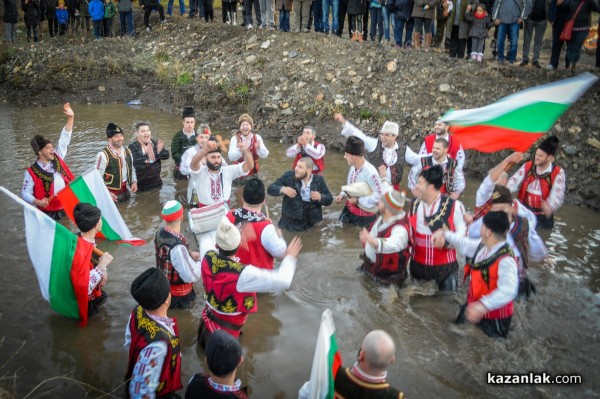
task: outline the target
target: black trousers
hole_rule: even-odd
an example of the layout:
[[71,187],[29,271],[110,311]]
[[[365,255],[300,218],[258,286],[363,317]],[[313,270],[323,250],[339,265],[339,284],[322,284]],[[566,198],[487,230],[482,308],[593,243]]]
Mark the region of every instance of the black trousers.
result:
[[466,39],[459,39],[459,25],[453,25],[452,27],[450,40],[449,41],[449,58],[464,58],[465,55]]
[[[347,10],[348,0],[338,0],[340,1],[339,5],[338,16],[339,23],[337,33],[336,31],[337,36],[341,37],[343,32],[344,26],[345,18],[347,14]],[[348,29],[348,36],[352,38],[352,33],[350,29]]]

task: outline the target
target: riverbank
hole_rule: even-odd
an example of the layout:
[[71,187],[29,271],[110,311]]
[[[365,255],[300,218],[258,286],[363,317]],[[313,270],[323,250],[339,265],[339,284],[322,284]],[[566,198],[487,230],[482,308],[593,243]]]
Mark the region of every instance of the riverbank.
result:
[[[519,90],[568,77],[570,73],[564,69],[552,72],[527,67],[500,67],[494,62],[474,63],[463,60],[449,60],[445,53],[399,50],[387,45],[359,44],[332,36],[313,33],[303,34],[249,30],[216,22],[208,23],[175,17],[159,27],[157,17],[153,16],[151,22],[155,28],[150,32],[141,32],[137,38],[114,38],[96,41],[90,36],[45,38],[33,48],[22,41],[13,46],[4,46],[0,51],[0,94],[4,102],[32,106],[56,105],[68,101],[75,103],[120,103],[139,98],[144,104],[178,115],[185,105],[195,106],[200,119],[223,130],[235,128],[238,115],[245,112],[253,116],[256,128],[265,138],[290,143],[305,124],[317,127],[318,139],[332,149],[340,149],[342,141],[332,115],[338,111],[374,135],[386,118],[401,124],[401,139],[416,150],[438,116],[449,109],[480,107]],[[551,132],[559,137],[562,145],[556,161],[567,170],[568,184],[567,202],[600,209],[600,114],[598,110],[600,87],[598,83],[561,117]],[[484,154],[468,151],[467,173],[479,178],[507,154]],[[592,57],[584,54],[579,66],[579,72],[590,71],[595,73]],[[136,12],[136,24],[139,32],[142,25],[141,14]],[[545,64],[549,54],[544,53],[540,63]]]

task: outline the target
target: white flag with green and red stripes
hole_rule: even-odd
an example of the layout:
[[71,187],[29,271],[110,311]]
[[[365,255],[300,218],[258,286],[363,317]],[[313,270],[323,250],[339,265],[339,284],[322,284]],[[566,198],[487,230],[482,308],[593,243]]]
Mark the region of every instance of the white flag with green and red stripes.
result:
[[595,83],[598,78],[590,73],[585,73],[575,77],[558,81],[524,90],[503,98],[496,102],[481,108],[449,111],[439,119],[450,125],[450,132],[459,139],[464,149],[472,149],[482,152],[494,152],[505,149],[511,149],[522,152],[526,151],[542,136],[549,131],[560,116]]

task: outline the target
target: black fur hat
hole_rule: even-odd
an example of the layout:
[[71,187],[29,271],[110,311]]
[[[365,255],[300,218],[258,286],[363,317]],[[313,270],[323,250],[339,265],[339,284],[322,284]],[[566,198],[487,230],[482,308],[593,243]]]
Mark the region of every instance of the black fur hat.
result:
[[555,155],[559,145],[559,139],[555,136],[549,136],[541,142],[541,144],[537,147],[549,155]]
[[349,136],[345,144],[344,151],[345,152],[352,155],[359,156],[363,156],[364,154],[365,148],[363,140],[354,136]]
[[160,307],[167,299],[170,292],[170,284],[164,273],[156,267],[153,267],[148,269],[138,276],[132,283],[130,291],[134,299],[146,310],[154,310]]

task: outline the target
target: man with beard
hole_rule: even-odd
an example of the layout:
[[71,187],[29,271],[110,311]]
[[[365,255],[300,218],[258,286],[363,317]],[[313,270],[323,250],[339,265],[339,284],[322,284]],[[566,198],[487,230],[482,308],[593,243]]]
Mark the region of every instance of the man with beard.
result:
[[406,146],[403,144],[398,144],[397,140],[399,133],[399,124],[386,120],[379,133],[379,140],[368,136],[358,128],[345,119],[342,114],[338,113],[333,117],[343,126],[341,133],[346,138],[353,136],[361,139],[365,144],[365,149],[369,152],[364,156],[371,164],[381,170],[385,170],[385,178],[392,184],[395,190],[398,190],[402,177],[406,154]]
[[242,264],[251,264],[261,268],[269,269],[273,269],[275,257],[280,259],[285,256],[286,246],[285,240],[282,236],[281,231],[276,229],[272,222],[261,211],[265,201],[265,188],[263,182],[257,178],[251,178],[244,184],[243,195],[243,203],[242,207],[231,211],[227,214],[227,218],[240,230],[242,242],[236,254]]
[[434,141],[438,138],[444,138],[448,143],[448,155],[457,162],[457,168],[463,170],[466,159],[465,153],[461,143],[448,132],[449,125],[440,120],[437,120],[434,125],[434,129],[433,134],[427,135],[418,153],[420,156],[424,156],[432,154]]
[[252,132],[253,126],[253,120],[248,114],[244,114],[239,117],[238,122],[239,130],[231,139],[228,154],[229,160],[237,164],[245,161],[244,153],[246,149],[251,152],[253,159],[253,165],[247,176],[253,175],[259,171],[258,159],[264,159],[268,157],[269,151],[265,145],[261,136]]
[[[108,189],[112,199],[116,202],[123,202],[130,198],[130,191],[135,193],[138,189],[136,172],[133,166],[133,160],[131,152],[128,148],[123,146],[124,141],[123,130],[112,122],[107,125],[106,132],[108,144],[105,148],[96,155],[96,168],[103,178],[104,182]],[[126,185],[129,185],[129,191]]]
[[462,169],[458,168],[456,160],[448,156],[448,142],[442,138],[437,138],[434,142],[431,155],[421,157],[419,162],[412,168],[409,175],[408,188],[415,194],[415,188],[416,182],[421,170],[428,168],[435,165],[441,165],[444,171],[441,192],[448,195],[453,199],[457,199],[464,190],[466,183]]
[[68,102],[63,107],[63,111],[67,118],[67,122],[61,133],[56,151],[50,141],[40,135],[35,135],[30,142],[34,152],[38,157],[36,162],[28,168],[24,175],[24,180],[21,193],[23,199],[30,204],[34,205],[55,220],[61,219],[65,214],[63,206],[55,195],[75,178],[63,160],[67,153],[67,149],[70,142],[74,120],[74,113]]
[[304,231],[317,224],[322,221],[322,206],[329,206],[333,202],[333,198],[323,177],[319,175],[313,174],[313,162],[311,158],[307,157],[303,157],[296,164],[294,170],[286,172],[267,188],[270,196],[279,196],[283,194],[282,215],[278,223],[279,227],[293,232]]
[[[222,166],[222,158],[220,150],[216,141],[212,137],[205,145],[193,158],[190,165],[190,183],[198,196],[198,207],[202,207],[222,203],[224,207],[229,208],[229,201],[231,194],[233,180],[242,176],[246,176],[250,170],[254,167],[254,162],[252,154],[245,144],[240,141],[238,150],[244,154],[245,162],[232,165]],[[196,234],[200,253],[202,258],[205,252],[215,247],[215,230],[204,233]],[[202,159],[205,159],[206,164],[202,165]]]
[[163,182],[160,176],[161,170],[161,160],[168,160],[169,156],[169,151],[164,148],[164,144],[162,140],[155,140],[151,138],[151,132],[148,124],[144,122],[136,124],[136,141],[130,144],[129,148],[132,154],[134,168],[138,177],[138,187],[139,191],[147,191],[156,188],[162,187]]

